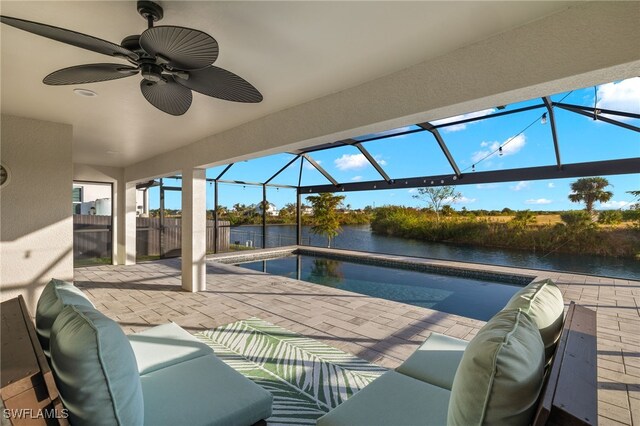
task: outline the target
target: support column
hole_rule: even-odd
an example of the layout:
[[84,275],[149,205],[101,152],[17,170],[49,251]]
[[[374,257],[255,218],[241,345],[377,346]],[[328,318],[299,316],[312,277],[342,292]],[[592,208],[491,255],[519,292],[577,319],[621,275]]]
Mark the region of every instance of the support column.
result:
[[206,290],[206,169],[187,169],[182,171],[182,290],[193,292]]
[[123,181],[118,181],[116,195],[118,200],[116,205],[117,213],[117,218],[114,224],[117,234],[117,247],[115,259],[117,264],[122,265],[132,265],[136,263],[136,185],[133,183],[127,183]]
[[262,213],[262,249],[266,248],[266,234],[267,230],[266,225],[266,217],[268,205],[267,204],[267,198],[266,185],[263,185],[263,190]]
[[219,219],[218,210],[218,182],[216,179],[214,182],[214,253],[218,253],[219,243],[219,232],[218,223]]
[[297,190],[296,207],[296,245],[301,245],[302,241],[302,216],[301,205],[302,199],[301,194],[299,189]]

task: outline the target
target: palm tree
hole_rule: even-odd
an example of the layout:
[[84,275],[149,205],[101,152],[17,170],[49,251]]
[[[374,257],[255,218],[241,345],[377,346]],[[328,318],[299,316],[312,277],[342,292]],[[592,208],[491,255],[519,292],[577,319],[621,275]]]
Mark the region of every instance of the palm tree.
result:
[[590,178],[581,178],[570,184],[572,192],[568,197],[572,202],[585,202],[585,210],[591,215],[593,211],[593,206],[595,202],[607,202],[613,197],[613,192],[604,190],[604,189],[610,185],[607,179],[602,177],[594,177]]

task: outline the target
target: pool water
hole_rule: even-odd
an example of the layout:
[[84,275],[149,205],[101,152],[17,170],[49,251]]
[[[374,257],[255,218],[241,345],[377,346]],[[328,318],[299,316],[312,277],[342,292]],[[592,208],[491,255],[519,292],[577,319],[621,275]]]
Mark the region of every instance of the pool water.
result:
[[486,321],[502,309],[513,294],[523,287],[521,286],[489,281],[482,279],[444,275],[372,265],[305,255],[294,255],[287,257],[242,263],[237,266],[309,282],[362,294]]

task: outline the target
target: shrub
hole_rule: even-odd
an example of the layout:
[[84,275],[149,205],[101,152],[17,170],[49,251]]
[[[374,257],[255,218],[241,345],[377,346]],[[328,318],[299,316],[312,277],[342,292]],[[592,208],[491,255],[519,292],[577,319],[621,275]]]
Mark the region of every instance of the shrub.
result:
[[636,204],[632,209],[622,211],[622,220],[627,221],[640,221],[640,204]]
[[622,213],[618,210],[606,210],[599,213],[598,222],[604,224],[617,224],[622,222],[623,217]]
[[525,210],[523,211],[517,211],[513,219],[509,223],[513,226],[519,228],[523,228],[530,224],[535,223],[535,215],[529,210]]
[[592,225],[592,220],[591,216],[588,211],[580,210],[578,211],[570,211],[564,212],[560,214],[561,219],[568,227],[579,228],[584,228],[588,227]]

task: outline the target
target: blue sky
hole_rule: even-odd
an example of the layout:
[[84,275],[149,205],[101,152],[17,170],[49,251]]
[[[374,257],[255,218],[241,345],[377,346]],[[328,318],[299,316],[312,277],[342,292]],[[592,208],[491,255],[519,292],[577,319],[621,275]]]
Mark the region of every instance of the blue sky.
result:
[[[521,113],[439,129],[452,155],[463,173],[472,173],[472,166],[477,171],[494,170],[551,165],[556,164],[550,124],[543,124],[541,118],[546,109],[542,108]],[[623,158],[640,157],[640,134],[635,132],[560,109],[555,107],[561,158],[564,164]],[[572,179],[457,186],[462,198],[452,205],[456,209],[502,209],[563,210],[584,208],[568,200]],[[432,135],[428,131],[363,143],[364,147],[375,157],[392,179],[452,173],[451,168]],[[551,100],[592,107],[597,101],[597,107],[640,114],[640,77],[623,81],[552,95]],[[355,147],[343,147],[310,154],[339,182],[379,180],[380,176]],[[224,179],[263,183],[294,157],[288,154],[280,154],[234,164],[225,175]],[[413,197],[415,189],[387,190],[345,193],[345,203],[355,208],[386,205],[425,206]],[[640,190],[640,174],[607,176],[614,194],[611,201],[603,205],[596,205],[597,209],[627,208],[634,198],[627,191]],[[221,184],[219,194],[220,205],[231,207],[234,203],[252,204],[262,201],[262,188],[249,185]],[[266,198],[280,208],[296,199],[294,190],[269,188]],[[300,168],[299,159],[271,183],[297,185]],[[308,163],[303,166],[302,185],[327,184],[327,180]],[[433,122],[439,124],[470,117],[481,117],[498,111],[489,109]],[[180,208],[179,192],[167,193],[167,208]],[[541,103],[539,99],[505,106],[508,110]],[[151,209],[159,206],[158,189],[153,188],[150,195]],[[207,208],[213,208],[213,185],[208,185]],[[207,177],[217,177],[224,165],[207,170]],[[624,119],[628,123],[640,127],[639,119]],[[181,182],[170,180],[165,184],[179,186]],[[502,156],[496,151],[502,146]],[[401,130],[416,128],[410,126]]]

